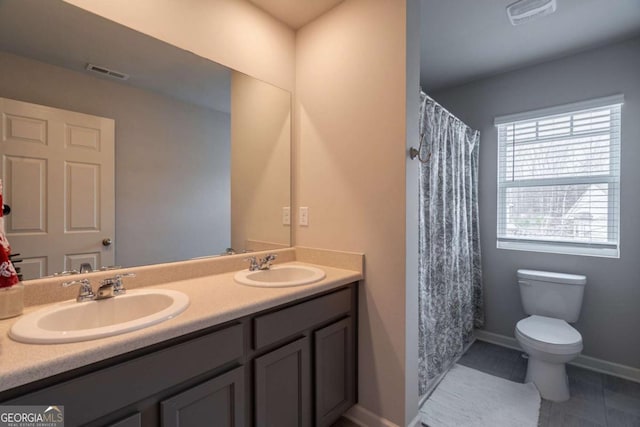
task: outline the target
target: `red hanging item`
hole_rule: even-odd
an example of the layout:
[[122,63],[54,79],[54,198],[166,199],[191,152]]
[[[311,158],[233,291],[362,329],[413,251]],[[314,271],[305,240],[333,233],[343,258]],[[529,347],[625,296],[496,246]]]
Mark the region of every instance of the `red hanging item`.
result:
[[10,252],[10,246],[5,234],[3,213],[2,180],[0,180],[0,288],[5,288],[10,287],[18,283],[19,281],[16,271],[9,258]]

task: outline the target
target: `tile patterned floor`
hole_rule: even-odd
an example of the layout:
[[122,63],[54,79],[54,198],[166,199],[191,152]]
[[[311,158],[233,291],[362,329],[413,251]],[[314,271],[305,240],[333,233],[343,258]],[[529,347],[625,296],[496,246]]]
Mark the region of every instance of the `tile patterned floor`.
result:
[[[640,384],[615,377],[567,365],[570,386],[571,398],[568,402],[558,403],[543,400],[540,411],[539,427],[640,427]],[[521,352],[480,341],[476,341],[463,356],[458,363],[493,375],[514,381],[523,382],[526,372],[527,360],[523,358]]]
[[[640,427],[640,384],[568,365],[567,370],[570,384],[571,398],[568,402],[559,403],[543,400],[540,411],[539,427]],[[476,341],[463,356],[458,363],[480,371],[517,382],[524,382],[527,364],[527,360],[522,357],[522,352],[487,343],[482,341]],[[331,427],[357,427],[357,425],[342,418]]]

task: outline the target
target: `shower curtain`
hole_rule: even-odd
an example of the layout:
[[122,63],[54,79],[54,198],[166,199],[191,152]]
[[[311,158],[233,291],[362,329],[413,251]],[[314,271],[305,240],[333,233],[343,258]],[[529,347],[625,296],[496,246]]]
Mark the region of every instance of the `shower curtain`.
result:
[[419,200],[419,348],[420,361],[419,380],[420,395],[427,394],[461,354],[471,339],[474,327],[481,327],[484,322],[478,210],[478,166],[479,132],[471,129],[425,94],[421,93],[420,125],[421,153]]

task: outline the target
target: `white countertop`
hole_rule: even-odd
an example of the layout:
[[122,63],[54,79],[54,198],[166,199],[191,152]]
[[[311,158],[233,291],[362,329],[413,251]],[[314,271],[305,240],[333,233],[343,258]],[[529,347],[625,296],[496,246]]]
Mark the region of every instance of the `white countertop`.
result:
[[[147,328],[111,337],[81,342],[62,344],[25,344],[14,341],[7,336],[12,325],[19,317],[0,321],[0,392],[9,389],[154,344],[226,322],[289,302],[329,290],[362,279],[361,272],[298,262],[293,262],[289,264],[313,265],[326,271],[326,278],[316,283],[296,287],[280,288],[250,287],[236,283],[233,279],[234,272],[190,279],[148,287],[153,288],[179,290],[190,297],[190,306],[177,317]],[[26,308],[24,315],[47,306],[45,305]]]

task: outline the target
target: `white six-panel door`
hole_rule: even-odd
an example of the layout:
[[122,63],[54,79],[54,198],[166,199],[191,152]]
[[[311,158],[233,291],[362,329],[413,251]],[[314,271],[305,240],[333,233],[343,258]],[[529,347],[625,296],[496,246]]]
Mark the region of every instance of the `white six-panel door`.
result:
[[11,205],[11,214],[5,218],[5,227],[13,253],[20,253],[24,261],[20,266],[25,280],[48,275],[65,270],[78,269],[81,263],[89,262],[94,268],[114,264],[114,245],[103,246],[103,239],[114,238],[115,226],[114,181],[114,120],[8,99],[0,98],[0,175],[3,181],[4,203]]

